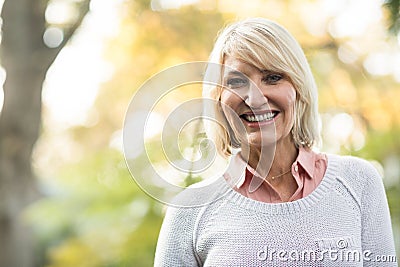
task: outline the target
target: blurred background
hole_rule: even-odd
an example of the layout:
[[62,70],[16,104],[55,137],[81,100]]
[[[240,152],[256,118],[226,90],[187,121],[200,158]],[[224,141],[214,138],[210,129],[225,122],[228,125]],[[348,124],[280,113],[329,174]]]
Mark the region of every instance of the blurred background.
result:
[[[217,33],[224,25],[239,18],[262,16],[276,21],[283,25],[299,40],[308,58],[318,85],[323,138],[322,151],[363,157],[373,162],[383,177],[389,202],[398,255],[400,248],[400,40],[399,1],[363,0],[253,0],[249,1],[223,0],[3,0],[1,16],[2,27],[0,53],[0,81],[3,86],[0,97],[0,266],[46,266],[50,267],[79,266],[113,267],[120,266],[152,266],[156,242],[165,207],[141,191],[130,175],[125,163],[122,148],[122,129],[125,112],[134,93],[149,77],[170,66],[188,61],[207,60]],[[163,104],[173,106],[187,97],[200,94],[200,91],[183,90],[179,97],[173,97]],[[149,145],[160,136],[160,127],[155,123],[147,141]]]

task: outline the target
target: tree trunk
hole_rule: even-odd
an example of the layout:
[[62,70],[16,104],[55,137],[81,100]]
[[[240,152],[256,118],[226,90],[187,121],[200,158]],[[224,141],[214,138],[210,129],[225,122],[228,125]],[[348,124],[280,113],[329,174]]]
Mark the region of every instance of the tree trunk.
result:
[[80,25],[89,8],[89,0],[71,3],[77,5],[78,18],[64,28],[64,39],[59,47],[51,49],[45,46],[43,42],[43,36],[46,27],[45,12],[49,0],[5,0],[2,10],[2,21],[1,64],[6,71],[6,80],[4,86],[4,101],[3,108],[0,114],[0,267],[25,267],[36,266],[41,257],[35,254],[34,241],[32,237],[32,233],[22,217],[23,210],[35,199],[39,196],[31,166],[31,158],[34,145],[38,138],[41,124],[41,101],[42,87],[47,71],[61,50]]
[[6,71],[6,80],[4,86],[4,102],[3,109],[0,115],[0,245],[0,266],[10,266],[23,267],[35,266],[34,244],[31,233],[22,216],[23,209],[38,196],[31,168],[31,158],[33,147],[38,137],[39,133],[41,114],[41,96],[42,86],[49,63],[48,59],[40,57],[45,48],[42,39],[45,25],[44,14],[46,5],[46,1],[18,0],[5,0],[2,11],[3,25],[1,52],[1,62]]

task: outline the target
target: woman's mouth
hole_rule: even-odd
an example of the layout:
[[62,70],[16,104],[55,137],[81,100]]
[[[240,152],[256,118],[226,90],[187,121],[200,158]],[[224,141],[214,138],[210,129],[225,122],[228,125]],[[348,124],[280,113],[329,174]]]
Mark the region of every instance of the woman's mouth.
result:
[[279,113],[278,111],[267,111],[265,112],[256,114],[252,113],[247,113],[240,115],[241,118],[250,123],[259,122],[257,123],[264,122],[268,122],[273,120]]

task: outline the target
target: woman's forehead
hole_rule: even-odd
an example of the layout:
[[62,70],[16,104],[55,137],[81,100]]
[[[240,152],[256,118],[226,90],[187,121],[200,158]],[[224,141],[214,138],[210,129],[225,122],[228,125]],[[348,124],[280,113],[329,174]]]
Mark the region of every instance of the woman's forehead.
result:
[[258,68],[236,57],[232,56],[226,56],[223,62],[224,70],[223,72],[225,76],[227,75],[234,74],[232,75],[239,74],[243,74],[247,75],[255,71],[259,72],[263,71]]

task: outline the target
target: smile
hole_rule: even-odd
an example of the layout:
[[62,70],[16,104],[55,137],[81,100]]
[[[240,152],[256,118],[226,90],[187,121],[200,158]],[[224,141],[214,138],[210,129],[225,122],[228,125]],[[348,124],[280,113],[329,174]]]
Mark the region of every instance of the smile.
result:
[[273,120],[277,115],[280,112],[275,111],[271,111],[261,114],[252,114],[254,113],[248,114],[244,114],[240,116],[240,117],[249,122],[264,122]]

